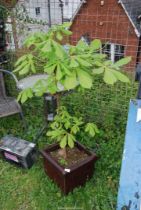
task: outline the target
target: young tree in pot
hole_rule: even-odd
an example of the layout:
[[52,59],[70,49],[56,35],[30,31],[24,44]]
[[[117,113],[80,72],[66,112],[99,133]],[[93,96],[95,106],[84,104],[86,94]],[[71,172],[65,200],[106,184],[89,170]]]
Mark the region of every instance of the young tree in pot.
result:
[[75,116],[71,116],[67,111],[66,107],[61,106],[61,107],[58,108],[57,113],[57,114],[54,119],[50,126],[51,130],[47,132],[47,136],[56,141],[59,142],[60,148],[61,148],[58,153],[58,156],[62,157],[65,160],[67,160],[67,147],[74,148],[77,137],[78,134],[83,130],[87,133],[92,137],[94,137],[96,133],[99,133],[97,126],[93,123],[89,123],[85,124],[80,116],[80,118],[78,118]]
[[[94,40],[89,45],[82,41],[79,41],[76,46],[68,44],[64,46],[62,42],[66,43],[67,37],[72,33],[67,29],[71,24],[65,23],[62,25],[53,27],[46,33],[37,33],[31,36],[25,41],[25,45],[28,49],[29,53],[19,58],[15,65],[15,72],[19,72],[20,75],[33,75],[39,73],[46,74],[49,76],[40,80],[30,87],[22,91],[19,95],[18,99],[23,103],[29,98],[36,96],[41,96],[47,93],[55,95],[60,91],[60,85],[64,91],[75,89],[79,90],[79,88],[90,89],[93,83],[93,77],[97,74],[102,74],[104,82],[111,85],[118,81],[125,82],[129,82],[129,79],[122,73],[118,71],[121,67],[130,62],[131,58],[130,57],[124,58],[114,63],[108,60],[105,54],[100,53],[102,44],[100,40]],[[72,166],[70,175],[65,173],[68,173],[52,159],[49,153],[54,150],[59,145],[44,150],[42,153],[44,157],[45,166],[47,173],[62,189],[64,193],[68,193],[75,187],[84,184],[88,177],[90,178],[93,173],[93,168],[96,157],[93,153],[89,152],[76,142],[77,135],[81,130],[82,126],[92,137],[99,131],[94,123],[88,123],[85,128],[85,125],[81,118],[72,117],[66,110],[65,108],[60,108],[54,121],[51,125],[51,130],[46,134],[51,138],[59,141],[61,149],[62,149],[60,153],[64,159],[67,159],[67,146],[73,148],[75,144],[89,156],[86,160],[76,166]],[[77,176],[78,178],[74,184],[74,181]]]

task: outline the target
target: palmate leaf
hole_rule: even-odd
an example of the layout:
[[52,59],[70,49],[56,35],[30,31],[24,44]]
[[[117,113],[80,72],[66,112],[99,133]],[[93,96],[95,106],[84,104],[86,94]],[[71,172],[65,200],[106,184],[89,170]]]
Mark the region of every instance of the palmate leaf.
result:
[[68,66],[69,65],[64,65],[62,62],[61,67],[63,71],[66,75],[70,76],[72,72],[70,70]]
[[90,136],[94,137],[96,133],[99,133],[99,131],[97,127],[94,123],[87,123],[86,127],[85,128],[85,132],[88,132]]
[[112,85],[117,81],[117,78],[111,70],[107,69],[105,69],[104,75],[104,79],[103,77],[105,83]]
[[74,59],[76,58],[72,58],[70,62],[69,68],[70,67],[71,68],[75,68],[79,66],[79,63]]
[[24,45],[24,46],[28,48],[33,45],[37,45],[37,44],[42,42],[46,40],[46,37],[44,33],[42,32],[36,32],[35,34],[30,36],[25,40]]
[[34,44],[36,40],[36,37],[35,36],[31,36],[27,38],[24,43],[24,46],[28,48]]
[[78,85],[78,82],[76,77],[76,73],[75,72],[70,75],[71,76],[66,76],[64,83],[64,87],[68,90],[73,89]]
[[58,136],[60,139],[61,135],[62,137],[64,133],[63,130],[55,129],[56,130],[49,131],[47,132],[47,136],[51,137],[53,139],[58,139]]
[[60,146],[61,148],[65,148],[67,144],[67,135],[65,135],[60,142]]
[[77,46],[76,46],[78,49],[83,51],[88,48],[88,43],[87,45],[84,41],[80,40],[77,44]]
[[128,77],[122,73],[116,70],[106,68],[104,74],[104,79],[105,83],[112,85],[118,81],[124,82],[125,83],[129,83],[130,81]]
[[128,77],[122,73],[118,71],[114,70],[111,70],[118,80],[125,83],[130,83],[130,81]]
[[93,53],[93,55],[92,55],[95,60],[100,60],[101,61],[107,57],[107,55],[105,54],[97,53]]
[[16,70],[15,68],[14,73],[19,72],[19,75],[23,75],[28,73],[30,71],[34,73],[36,73],[36,69],[34,63],[34,57],[33,55],[29,53],[30,54],[26,54],[28,55],[22,57],[22,59],[20,58],[16,63]]
[[52,40],[48,39],[50,40],[47,40],[43,46],[43,48],[41,50],[44,52],[51,52],[52,50]]
[[71,131],[74,135],[75,134],[80,131],[80,130],[79,126],[75,125],[73,125],[71,129]]
[[56,37],[60,42],[63,38],[63,37],[61,33],[59,32],[56,33]]
[[22,104],[27,101],[28,97],[26,93],[26,91],[24,91],[21,95],[21,99],[20,100]]
[[33,96],[33,92],[31,88],[28,88],[24,90],[20,92],[20,93],[17,99],[19,102],[20,100],[22,104],[27,101],[28,98],[32,98]]
[[96,74],[100,74],[104,72],[104,68],[102,66],[101,68],[97,68],[93,69],[93,73]]
[[89,90],[92,86],[92,77],[90,76],[91,75],[86,72],[82,70],[78,69],[77,72],[78,79],[80,84],[83,88],[88,88]]
[[71,148],[75,147],[74,146],[75,138],[72,134],[68,134],[68,146]]
[[80,65],[84,66],[85,67],[91,67],[92,66],[91,63],[90,63],[87,61],[79,57],[76,58]]
[[57,64],[47,64],[44,68],[44,72],[49,73],[47,74],[52,74],[56,68]]
[[18,66],[17,66],[13,72],[15,73],[20,71],[21,70],[27,65],[28,65],[28,61],[26,60],[25,60]]
[[112,67],[118,68],[127,64],[131,61],[131,56],[130,56],[123,58],[118,61],[112,65],[114,66]]
[[60,64],[58,64],[57,67],[56,74],[56,78],[58,81],[61,80],[62,76],[63,78],[63,73],[61,69]]
[[55,41],[53,39],[52,42],[56,56],[61,59],[63,59],[66,53],[64,48],[61,46],[63,45],[61,45]]
[[23,55],[23,56],[19,58],[15,64],[15,66],[17,66],[21,63],[22,63],[27,59],[27,55]]
[[27,64],[23,69],[19,71],[19,75],[22,75],[27,74],[30,70],[30,64]]

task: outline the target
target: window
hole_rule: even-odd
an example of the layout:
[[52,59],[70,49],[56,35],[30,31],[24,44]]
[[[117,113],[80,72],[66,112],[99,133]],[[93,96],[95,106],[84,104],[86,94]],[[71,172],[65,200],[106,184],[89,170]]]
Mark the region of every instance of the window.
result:
[[40,14],[40,7],[36,7],[35,10],[36,16],[39,16]]
[[108,58],[113,62],[115,62],[119,60],[124,57],[124,46],[117,44],[111,43],[109,44],[103,44],[102,47],[102,52],[106,54],[107,54]]
[[88,34],[86,34],[82,36],[81,39],[82,41],[89,45],[90,43],[91,42]]
[[8,44],[12,44],[12,33],[7,33],[6,35],[6,39]]
[[68,6],[69,2],[69,0],[65,0],[65,6]]

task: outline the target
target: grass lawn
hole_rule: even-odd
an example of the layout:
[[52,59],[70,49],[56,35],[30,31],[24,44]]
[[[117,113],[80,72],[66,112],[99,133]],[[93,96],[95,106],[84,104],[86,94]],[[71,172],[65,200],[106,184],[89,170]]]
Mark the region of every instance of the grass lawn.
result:
[[[118,86],[118,85],[112,89],[106,86],[103,87],[103,84],[93,86],[93,90],[80,93],[74,93],[64,98],[62,103],[66,104],[69,111],[82,116],[86,121],[88,120],[96,122],[100,130],[100,134],[94,139],[89,139],[84,136],[80,136],[80,141],[88,147],[96,151],[100,158],[97,162],[93,178],[87,182],[85,186],[76,189],[66,197],[62,195],[60,190],[45,174],[43,169],[42,158],[40,157],[37,163],[29,170],[20,169],[0,159],[0,210],[79,210],[115,210],[121,161],[126,123],[128,102],[131,95],[132,87]],[[18,116],[14,116],[3,119],[0,119],[0,138],[6,134],[12,134],[15,136],[32,141],[35,135],[42,124],[43,121],[42,116],[42,103],[40,99],[36,100],[35,99],[24,105],[24,110],[28,126],[28,130],[25,132],[23,130]],[[50,140],[44,135],[40,140],[40,149],[46,144],[51,144]]]

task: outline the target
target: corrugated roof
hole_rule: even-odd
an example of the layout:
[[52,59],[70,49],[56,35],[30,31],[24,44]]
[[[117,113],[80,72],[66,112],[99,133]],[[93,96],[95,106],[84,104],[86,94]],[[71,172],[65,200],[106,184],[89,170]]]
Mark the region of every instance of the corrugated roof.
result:
[[135,31],[138,37],[139,36],[141,35],[141,16],[139,19],[139,17],[141,14],[141,0],[120,0],[117,2],[121,3],[121,4],[125,11],[127,15],[135,29]]

